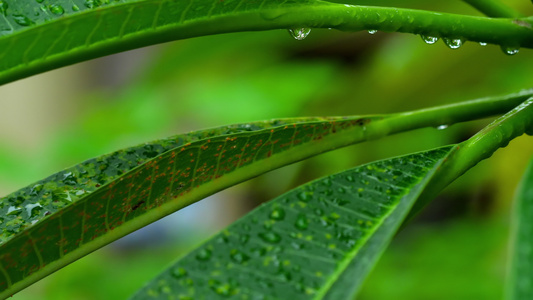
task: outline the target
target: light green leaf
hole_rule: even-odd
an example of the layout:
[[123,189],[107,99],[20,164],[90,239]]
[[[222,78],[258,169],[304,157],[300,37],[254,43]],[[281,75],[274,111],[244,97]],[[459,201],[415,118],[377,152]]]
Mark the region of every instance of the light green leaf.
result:
[[522,299],[524,300],[533,298],[533,201],[533,160],[532,158],[525,173],[514,201],[514,207],[511,220],[512,224],[511,239],[511,256],[507,287],[507,299],[512,300],[517,300]]
[[335,28],[348,31],[373,30],[407,32],[429,36],[493,43],[508,47],[533,47],[533,20],[527,18],[517,19],[495,19],[395,8],[348,5],[315,0],[271,1],[207,0],[175,1],[164,0],[0,0],[0,80],[1,84],[63,66],[97,57],[144,46],[180,39],[220,33],[276,29],[293,29],[300,32],[304,28]]
[[369,164],[306,184],[261,206],[186,256],[156,278],[132,298],[137,299],[215,299],[233,296],[243,299],[352,299],[366,276],[416,201],[415,213],[434,195],[456,178],[514,138],[533,128],[533,97],[488,126],[469,140],[457,145]]

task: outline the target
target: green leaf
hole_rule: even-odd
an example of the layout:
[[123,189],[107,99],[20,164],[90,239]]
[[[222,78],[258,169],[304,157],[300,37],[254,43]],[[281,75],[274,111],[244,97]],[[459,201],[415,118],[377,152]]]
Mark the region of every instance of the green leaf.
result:
[[220,233],[199,248],[190,253],[139,292],[133,299],[217,299],[232,296],[241,299],[350,299],[362,282],[369,268],[397,229],[425,185],[453,148],[445,147],[430,151],[372,163],[314,181],[291,191],[261,206]]
[[511,220],[512,224],[511,237],[511,255],[509,272],[507,284],[507,299],[513,300],[524,299],[533,299],[533,257],[532,253],[533,249],[533,239],[532,235],[533,229],[533,160],[532,158],[525,173],[515,198],[513,212]]
[[125,235],[181,208],[223,189],[268,171],[333,149],[403,131],[428,126],[434,126],[468,120],[472,118],[467,112],[474,107],[479,107],[477,117],[491,115],[530,96],[531,90],[503,97],[478,100],[436,108],[385,116],[288,119],[228,126],[186,134],[123,150],[91,160],[53,175],[1,199],[0,204],[1,221],[0,226],[0,298],[10,295],[75,260]]
[[456,178],[514,138],[533,128],[533,97],[507,114],[498,119],[469,140],[460,144],[430,151],[373,163],[314,181],[293,190],[261,206],[183,258],[143,288],[133,299],[215,299],[233,296],[245,299],[352,299],[366,276],[414,204],[419,201],[417,210],[428,201],[423,199],[439,191]]
[[515,19],[494,19],[405,9],[338,4],[316,0],[226,1],[201,0],[181,1],[159,0],[53,0],[42,1],[28,0],[0,0],[0,85],[5,83],[63,66],[97,57],[144,46],[180,39],[213,34],[242,31],[297,28],[335,28],[348,31],[373,30],[406,32],[430,36],[493,43],[508,47],[533,47],[533,21],[529,18]]

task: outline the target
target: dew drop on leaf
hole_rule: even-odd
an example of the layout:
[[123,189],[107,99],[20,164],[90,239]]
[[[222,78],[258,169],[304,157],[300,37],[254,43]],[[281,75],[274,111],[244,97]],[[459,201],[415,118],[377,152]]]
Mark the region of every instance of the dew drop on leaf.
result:
[[279,243],[281,239],[281,236],[278,234],[274,232],[268,232],[264,233],[259,233],[259,237],[263,240],[270,243]]
[[485,42],[480,42],[478,43],[482,46],[486,46],[488,44]]
[[281,208],[275,208],[270,214],[270,219],[277,220],[283,220],[285,216],[285,211]]
[[435,44],[438,40],[439,38],[437,37],[421,35],[422,40],[427,44]]
[[15,14],[12,16],[16,23],[22,26],[29,26],[34,23],[27,17],[23,15],[17,14]]
[[298,198],[302,201],[306,202],[310,201],[312,197],[311,196],[308,192],[301,192],[298,194]]
[[5,17],[6,15],[6,11],[7,13],[8,6],[7,2],[6,2],[2,0],[0,0],[0,14],[4,15]]
[[7,215],[18,215],[22,212],[22,208],[13,206],[10,206],[8,209],[6,216]]
[[502,51],[506,54],[509,55],[514,55],[518,53],[519,52],[519,48],[515,47],[503,46],[501,46]]
[[59,5],[53,4],[55,5],[50,5],[50,7],[49,7],[51,12],[56,15],[61,15],[65,12],[63,7]]
[[439,130],[443,130],[448,128],[448,125],[444,124],[443,125],[437,126],[436,129]]
[[290,28],[288,30],[291,36],[297,40],[303,40],[308,36],[311,31],[311,29],[309,28]]
[[300,214],[297,219],[295,223],[295,227],[301,230],[304,230],[308,228],[308,220],[305,215],[301,214]]
[[177,279],[181,278],[187,275],[187,271],[183,268],[179,267],[175,268],[171,271],[171,276]]
[[25,206],[26,210],[27,213],[30,218],[32,218],[38,215],[40,211],[41,209],[42,211],[42,206],[38,203],[34,204],[29,204]]
[[463,45],[464,41],[461,39],[457,39],[443,38],[444,43],[451,49],[457,49],[461,47]]
[[72,8],[73,11],[79,11],[80,9],[77,5],[73,5]]
[[203,249],[199,251],[199,252],[196,256],[197,260],[204,261],[206,261],[210,259],[212,254],[210,250],[208,249]]
[[375,35],[373,34],[377,33],[378,30],[368,30],[368,33],[372,35]]
[[245,262],[249,260],[250,258],[249,256],[242,252],[236,249],[235,249],[233,250],[232,250],[230,255],[232,260],[240,264]]

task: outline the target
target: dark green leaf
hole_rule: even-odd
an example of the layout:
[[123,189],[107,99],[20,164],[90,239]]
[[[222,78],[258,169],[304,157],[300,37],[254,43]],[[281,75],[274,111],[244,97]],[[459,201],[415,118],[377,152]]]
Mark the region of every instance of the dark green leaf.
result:
[[291,191],[263,205],[229,227],[196,250],[190,253],[139,292],[133,299],[217,299],[232,296],[241,299],[350,299],[362,282],[370,268],[403,220],[425,185],[453,148],[446,147],[430,151],[373,163],[314,181]]

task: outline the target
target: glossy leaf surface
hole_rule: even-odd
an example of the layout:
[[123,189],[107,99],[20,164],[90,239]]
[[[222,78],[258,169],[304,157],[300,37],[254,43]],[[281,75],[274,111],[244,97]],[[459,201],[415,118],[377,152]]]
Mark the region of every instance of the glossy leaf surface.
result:
[[446,186],[480,161],[489,157],[499,148],[507,145],[510,140],[525,133],[532,133],[533,123],[533,98],[530,98],[461,144],[414,155],[377,162],[322,179],[300,187],[258,208],[179,261],[135,295],[133,299],[213,299],[234,296],[244,299],[353,299],[360,285],[389,241],[412,207],[415,213]]
[[369,30],[396,31],[450,38],[459,38],[511,47],[533,47],[533,20],[525,18],[519,20],[505,19],[494,19],[394,8],[347,5],[314,0],[266,1],[228,0],[224,1],[202,0],[179,1],[161,0],[0,0],[0,80],[1,84],[70,64],[101,56],[144,46],[180,39],[213,34],[241,31],[298,28],[335,28],[348,31]]
[[426,183],[450,152],[451,146],[430,151],[373,163],[314,181],[291,191],[263,205],[235,223],[196,250],[190,253],[143,289],[132,299],[221,299],[231,296],[240,299],[350,299],[364,279],[366,274],[399,226]]
[[[287,119],[228,126],[186,134],[120,151],[80,164],[0,199],[0,210],[3,219],[0,225],[0,279],[1,297],[8,296],[77,259],[125,235],[181,208],[223,189],[273,169],[337,148],[407,130],[445,123],[449,124],[471,119],[471,115],[466,113],[473,107],[481,107],[476,117],[492,115],[531,94],[530,90],[500,98],[477,100],[454,105],[386,116]],[[523,106],[520,111],[527,116],[530,106]]]
[[366,139],[365,127],[373,118],[345,118],[284,120],[238,125],[191,133],[120,151],[91,160],[61,172],[1,199],[0,210],[2,214],[0,256],[0,286],[4,291],[21,287],[102,246],[128,233],[222,189],[275,168],[324,151],[336,144],[340,145],[350,141]]
[[511,220],[513,224],[511,235],[511,257],[508,280],[507,299],[518,300],[532,299],[533,297],[533,236],[533,160],[531,160],[522,180],[520,187],[515,198],[514,209]]

